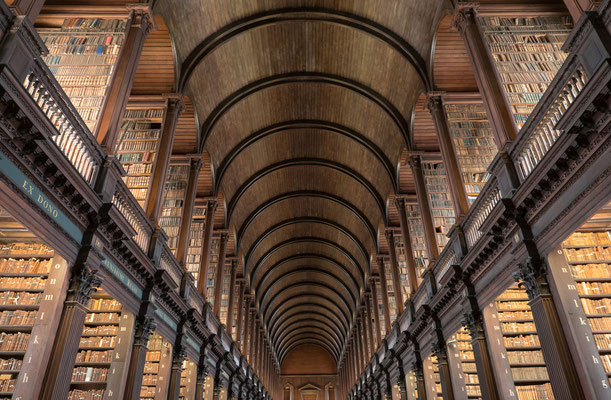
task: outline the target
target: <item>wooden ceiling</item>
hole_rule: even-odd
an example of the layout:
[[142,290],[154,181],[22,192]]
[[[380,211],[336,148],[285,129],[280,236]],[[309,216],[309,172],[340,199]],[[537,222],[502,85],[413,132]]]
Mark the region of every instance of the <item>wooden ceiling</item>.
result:
[[[255,304],[280,363],[293,347],[314,342],[326,349],[337,362],[340,358],[359,308],[370,271],[370,259],[381,248],[380,231],[398,221],[393,199],[396,192],[413,193],[413,179],[398,166],[404,163],[407,149],[438,151],[434,129],[412,135],[410,121],[420,93],[434,88],[428,73],[433,39],[444,9],[443,1],[406,0],[401,2],[300,0],[288,1],[209,1],[204,8],[201,0],[184,0],[179,8],[171,0],[157,0],[154,11],[163,17],[174,42],[178,68],[177,87],[190,97],[199,122],[199,150],[206,149],[214,175],[205,185],[200,179],[198,193],[221,197],[224,205],[214,224],[235,233],[235,244],[251,291],[255,293]],[[186,152],[188,139],[181,133],[181,150]]]

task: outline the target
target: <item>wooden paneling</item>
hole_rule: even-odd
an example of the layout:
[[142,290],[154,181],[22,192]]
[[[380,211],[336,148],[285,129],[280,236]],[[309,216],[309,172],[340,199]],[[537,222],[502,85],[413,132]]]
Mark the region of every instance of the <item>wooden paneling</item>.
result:
[[334,360],[328,352],[320,347],[315,345],[301,345],[288,353],[281,367],[281,374],[286,375],[331,375],[337,373]]

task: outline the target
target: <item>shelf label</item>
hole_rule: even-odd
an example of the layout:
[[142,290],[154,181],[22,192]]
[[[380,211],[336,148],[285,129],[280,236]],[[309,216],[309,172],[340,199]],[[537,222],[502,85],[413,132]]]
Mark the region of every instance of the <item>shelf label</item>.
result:
[[102,265],[122,283],[136,295],[141,300],[143,293],[139,286],[134,282],[115,264],[105,255],[102,261]]
[[79,228],[50,200],[43,193],[38,187],[34,185],[30,179],[0,151],[0,171],[12,181],[17,186],[54,221],[64,229],[73,239],[79,243],[82,242],[83,234]]

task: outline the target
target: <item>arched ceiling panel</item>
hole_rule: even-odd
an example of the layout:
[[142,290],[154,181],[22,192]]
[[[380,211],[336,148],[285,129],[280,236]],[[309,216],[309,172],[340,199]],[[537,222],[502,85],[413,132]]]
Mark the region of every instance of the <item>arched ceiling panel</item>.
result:
[[284,319],[298,313],[306,313],[308,310],[313,311],[320,311],[335,316],[346,330],[349,330],[350,321],[348,316],[342,312],[341,308],[328,298],[321,297],[314,294],[303,293],[288,299],[271,313],[267,322],[267,328],[270,330]]

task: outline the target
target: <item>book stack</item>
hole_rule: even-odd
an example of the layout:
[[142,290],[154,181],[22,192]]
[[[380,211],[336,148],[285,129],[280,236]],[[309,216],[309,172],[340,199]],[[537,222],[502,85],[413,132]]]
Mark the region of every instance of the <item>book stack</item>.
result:
[[79,349],[74,366],[70,389],[69,399],[101,399],[104,395],[112,361],[115,356],[115,348],[118,344],[119,324],[123,306],[105,293],[95,293],[87,306],[89,310],[86,316],[80,340]]
[[480,104],[447,104],[445,108],[455,149],[459,163],[469,203],[473,203],[489,178],[490,174],[487,169],[497,152],[491,129],[484,106]]
[[562,65],[567,55],[560,49],[573,28],[570,16],[542,16],[527,18],[488,17],[479,18],[479,22],[495,64],[517,123],[520,128],[525,122]]
[[502,331],[504,344],[513,379],[517,392],[519,400],[545,400],[554,398],[552,393],[547,370],[541,350],[539,338],[534,324],[531,310],[528,304],[528,296],[524,289],[520,288],[515,284],[497,298],[495,303]]
[[164,109],[133,109],[126,109],[121,127],[120,138],[116,153],[118,159],[127,174],[122,178],[140,205],[144,208],[147,201],[151,183],[151,176],[159,142]]
[[193,218],[191,223],[189,245],[187,252],[187,258],[185,264],[186,270],[192,274],[196,282],[198,280],[201,263],[203,238],[206,214],[206,204],[196,204],[193,211]]
[[208,274],[206,288],[206,299],[213,306],[216,301],[215,296],[216,277],[216,273],[218,262],[220,243],[220,237],[213,237],[211,241],[210,248],[209,262],[208,269]]
[[140,392],[140,400],[150,399],[154,399],[158,397],[163,397],[163,391],[168,378],[165,373],[169,370],[168,367],[171,360],[171,345],[156,333],[153,333],[149,339],[147,346],[148,350],[147,352]]
[[[407,255],[403,243],[402,236],[398,235],[394,237],[396,254],[398,264],[401,283],[402,297],[404,299],[408,299],[410,291],[407,259]],[[413,254],[408,256],[413,257]]]
[[611,230],[575,232],[563,243],[563,252],[576,285],[580,300],[593,334],[601,358],[602,364],[611,379]]
[[427,399],[429,398],[439,400],[444,400],[440,377],[438,361],[436,355],[431,355],[426,359],[425,368],[425,379],[427,386]]
[[168,245],[174,255],[178,246],[178,239],[180,226],[184,204],[190,169],[189,164],[185,164],[171,163],[168,169],[164,192],[165,194],[159,224],[168,236]]
[[23,363],[23,358],[30,342],[31,333],[37,318],[39,308],[44,296],[44,292],[46,287],[54,253],[52,249],[40,243],[30,243],[6,241],[0,244],[0,398],[10,398],[15,389],[17,379]]
[[449,239],[447,235],[455,223],[455,214],[445,167],[443,163],[430,163],[422,163],[422,167],[424,176],[436,233],[436,237],[440,253]]
[[49,68],[72,102],[90,130],[94,132],[115,67],[122,44],[124,40],[127,21],[123,20],[73,18],[65,20],[60,28],[44,29],[37,30],[49,50],[49,54],[43,58]]
[[421,217],[419,206],[416,204],[406,204],[406,212],[407,216],[414,259],[417,267],[417,271],[418,283],[420,283],[422,274],[428,266],[429,262],[424,236],[423,223]]
[[453,335],[452,335],[448,341],[448,346],[453,346],[452,350],[456,353],[458,360],[454,360],[451,366],[452,367],[456,366],[461,372],[464,382],[464,391],[468,399],[482,399],[473,351],[471,343],[471,337],[465,328],[463,327]]

